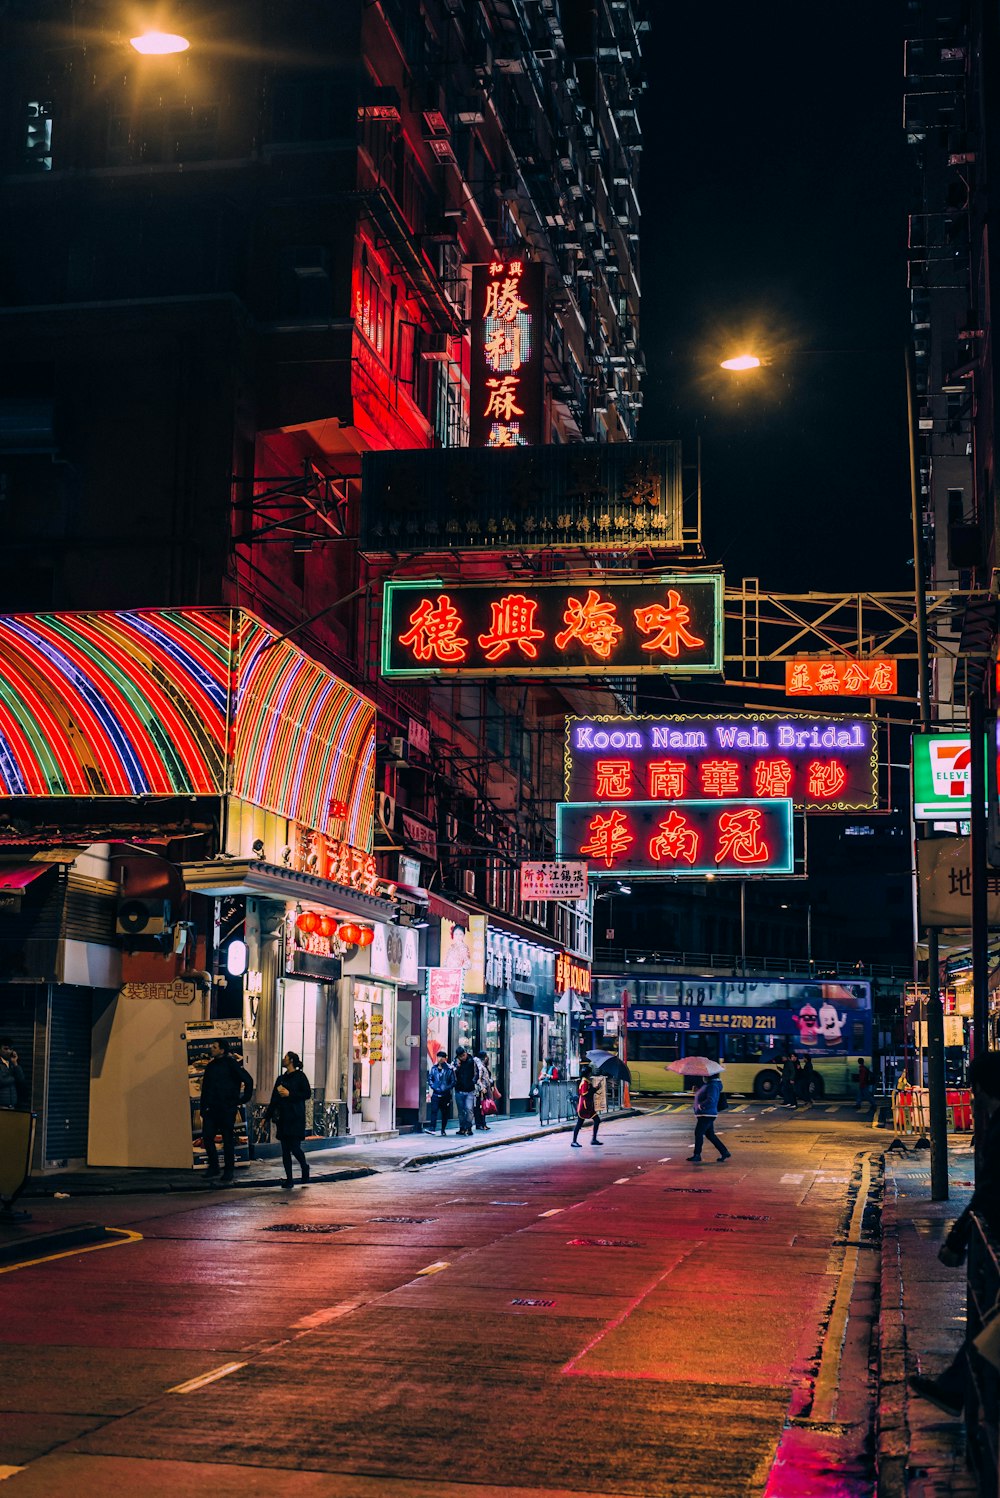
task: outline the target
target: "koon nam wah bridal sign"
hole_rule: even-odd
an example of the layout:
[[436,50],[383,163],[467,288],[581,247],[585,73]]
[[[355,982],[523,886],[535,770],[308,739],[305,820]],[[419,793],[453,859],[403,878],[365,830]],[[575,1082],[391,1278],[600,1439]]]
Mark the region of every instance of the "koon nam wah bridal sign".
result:
[[878,754],[876,721],[872,718],[805,715],[738,714],[723,716],[633,717],[629,716],[569,717],[566,722],[565,789],[567,802],[611,801],[626,802],[742,797],[764,800],[790,798],[797,807],[815,811],[867,810],[878,806]]

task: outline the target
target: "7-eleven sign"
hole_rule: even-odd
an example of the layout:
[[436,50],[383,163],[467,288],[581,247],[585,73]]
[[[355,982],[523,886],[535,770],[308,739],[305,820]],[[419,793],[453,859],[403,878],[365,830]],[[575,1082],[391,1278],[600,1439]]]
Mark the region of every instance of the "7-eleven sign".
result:
[[970,816],[971,748],[969,734],[948,734],[915,734],[913,742],[913,775],[914,817],[924,820],[958,820]]

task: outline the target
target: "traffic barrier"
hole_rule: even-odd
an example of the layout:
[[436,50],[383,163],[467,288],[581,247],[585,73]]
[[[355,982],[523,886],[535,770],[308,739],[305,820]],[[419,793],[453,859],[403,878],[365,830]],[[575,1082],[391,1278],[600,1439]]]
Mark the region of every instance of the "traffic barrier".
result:
[[[907,1086],[894,1088],[892,1096],[893,1126],[896,1132],[925,1134],[930,1126],[929,1089]],[[948,1088],[946,1092],[947,1121],[949,1130],[957,1132],[969,1132],[972,1128],[971,1090],[962,1088]]]

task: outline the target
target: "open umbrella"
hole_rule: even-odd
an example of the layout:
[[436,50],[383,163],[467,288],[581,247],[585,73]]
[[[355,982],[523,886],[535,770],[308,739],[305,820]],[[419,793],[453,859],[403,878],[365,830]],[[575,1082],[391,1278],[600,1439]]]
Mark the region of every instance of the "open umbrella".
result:
[[623,1081],[631,1085],[631,1074],[627,1064],[616,1055],[600,1049],[595,1049],[586,1053],[595,1074],[613,1080]]
[[708,1077],[720,1074],[723,1068],[720,1064],[704,1056],[695,1055],[678,1059],[667,1064],[667,1069],[682,1075]]

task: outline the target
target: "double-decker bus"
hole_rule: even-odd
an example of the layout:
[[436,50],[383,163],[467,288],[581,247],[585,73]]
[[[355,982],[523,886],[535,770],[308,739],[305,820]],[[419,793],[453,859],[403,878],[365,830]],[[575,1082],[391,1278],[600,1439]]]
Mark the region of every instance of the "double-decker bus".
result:
[[691,1079],[667,1069],[669,1062],[697,1054],[722,1063],[726,1090],[768,1100],[779,1094],[781,1063],[789,1053],[813,1058],[815,1096],[850,1096],[859,1060],[872,1064],[871,984],[851,979],[821,979],[790,982],[754,977],[725,979],[690,976],[597,976],[594,982],[595,1020],[608,1041],[627,1024],[627,1057],[634,1093],[676,1093],[692,1087]]

